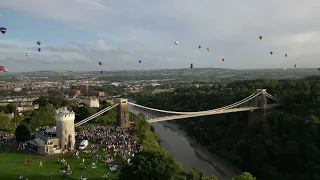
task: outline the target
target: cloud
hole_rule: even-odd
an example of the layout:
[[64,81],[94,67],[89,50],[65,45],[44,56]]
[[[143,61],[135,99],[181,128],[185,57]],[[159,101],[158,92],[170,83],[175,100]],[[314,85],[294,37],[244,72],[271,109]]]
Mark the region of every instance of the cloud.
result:
[[[115,0],[58,0],[47,2],[35,0],[1,0],[0,7],[29,14],[65,24],[60,27],[73,26],[76,30],[98,35],[101,39],[89,41],[78,39],[64,47],[50,45],[43,47],[41,58],[63,63],[79,62],[88,63],[85,67],[77,66],[83,69],[97,69],[96,63],[102,60],[104,69],[133,69],[168,68],[185,68],[191,63],[196,67],[250,68],[277,68],[283,66],[288,66],[295,63],[301,63],[300,67],[314,67],[320,65],[317,58],[320,54],[320,36],[319,32],[320,26],[317,22],[320,17],[318,10],[320,6],[320,0],[310,0],[306,3],[298,0],[270,0],[265,2],[249,0],[245,3],[231,0],[220,1],[216,0],[202,0],[198,1],[190,0],[164,0],[160,1],[138,0],[133,1]],[[20,42],[6,42],[0,41],[0,51],[11,53],[22,50],[32,51],[36,48]],[[260,41],[257,37],[261,35],[265,38]],[[283,57],[286,52],[290,61]],[[179,46],[174,45],[174,41],[179,41]],[[211,48],[211,52],[206,51],[207,46]],[[202,45],[202,49],[198,50],[197,45]],[[273,56],[269,55],[270,50],[274,52]],[[136,63],[141,58],[143,63]],[[9,56],[5,54],[0,60]],[[225,58],[225,62],[221,62],[221,58]]]

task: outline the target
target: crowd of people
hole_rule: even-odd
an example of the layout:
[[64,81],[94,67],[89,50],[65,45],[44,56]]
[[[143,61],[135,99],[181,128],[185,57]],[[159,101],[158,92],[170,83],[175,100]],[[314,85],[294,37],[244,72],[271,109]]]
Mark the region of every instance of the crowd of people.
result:
[[[127,130],[121,129],[115,127],[93,126],[92,126],[89,128],[81,131],[77,133],[76,140],[79,142],[83,140],[88,140],[90,143],[96,145],[94,146],[99,146],[106,152],[114,151],[116,155],[117,154],[124,158],[124,160],[128,163],[130,163],[131,158],[133,157],[135,153],[141,150],[141,148],[137,141],[134,140]],[[105,161],[111,161],[113,160],[109,158],[111,157],[106,157]]]

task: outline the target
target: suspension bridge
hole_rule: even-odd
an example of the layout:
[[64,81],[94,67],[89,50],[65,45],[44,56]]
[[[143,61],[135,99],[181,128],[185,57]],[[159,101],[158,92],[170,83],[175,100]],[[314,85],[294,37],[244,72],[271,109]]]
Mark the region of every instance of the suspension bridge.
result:
[[[247,97],[237,102],[223,107],[210,110],[194,112],[179,112],[164,110],[157,109],[144,106],[140,105],[130,102],[126,99],[118,99],[118,103],[104,109],[79,122],[75,123],[75,127],[80,126],[105,113],[112,109],[117,108],[117,119],[120,127],[126,128],[129,127],[135,116],[139,114],[143,114],[147,120],[151,123],[156,122],[167,121],[181,119],[196,117],[207,116],[212,115],[229,113],[247,111],[252,111],[258,110],[263,113],[268,109],[281,105],[279,104],[280,100],[266,92],[266,89],[257,89],[254,93]],[[268,104],[267,101],[268,98],[275,103],[272,104]]]

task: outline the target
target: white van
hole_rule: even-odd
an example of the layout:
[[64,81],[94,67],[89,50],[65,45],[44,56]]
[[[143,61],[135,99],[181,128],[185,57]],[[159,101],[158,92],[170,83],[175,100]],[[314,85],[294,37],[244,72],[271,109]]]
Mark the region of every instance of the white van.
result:
[[89,142],[88,140],[83,140],[80,144],[79,149],[82,150],[83,150],[88,146]]

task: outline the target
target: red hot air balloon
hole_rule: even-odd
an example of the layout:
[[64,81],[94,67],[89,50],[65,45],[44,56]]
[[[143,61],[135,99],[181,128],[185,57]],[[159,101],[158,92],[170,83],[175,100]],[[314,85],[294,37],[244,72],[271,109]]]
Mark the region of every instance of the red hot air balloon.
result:
[[222,58],[222,61],[224,61],[224,58]]
[[102,64],[102,62],[99,62],[100,67]]
[[36,44],[41,45],[41,42],[39,41],[36,42],[38,43]]
[[0,71],[4,71],[5,67],[4,69],[4,66],[0,66]]

